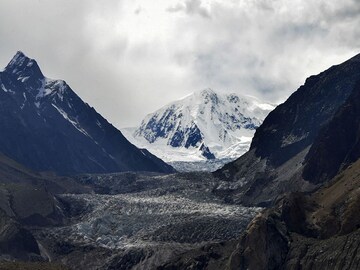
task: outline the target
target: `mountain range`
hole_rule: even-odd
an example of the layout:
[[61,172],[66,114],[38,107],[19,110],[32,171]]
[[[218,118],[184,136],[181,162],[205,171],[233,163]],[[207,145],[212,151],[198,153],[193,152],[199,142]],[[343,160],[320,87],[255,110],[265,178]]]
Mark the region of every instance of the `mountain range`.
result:
[[90,173],[104,173],[124,171],[141,171],[174,172],[173,168],[144,149],[139,149],[127,141],[120,131],[112,125],[84,101],[69,87],[65,81],[46,78],[42,73],[36,61],[27,57],[22,52],[18,52],[0,74],[0,152],[32,169],[39,171],[51,171],[61,174]]
[[134,128],[122,129],[123,132],[129,140],[139,147],[144,148],[168,162],[197,162],[211,160],[232,160],[237,158],[248,150],[253,135],[269,112],[274,108],[274,105],[261,101],[254,97],[235,94],[221,94],[211,89],[206,89],[191,94],[179,100],[166,105],[153,113],[146,116],[138,127]]
[[[24,141],[33,141],[38,148],[43,146],[37,140],[58,142],[61,131],[88,137],[82,130],[93,137],[94,131],[88,127],[99,118],[89,118],[90,125],[70,113],[80,108],[89,108],[81,103],[71,103],[72,111],[59,101],[73,101],[59,88],[39,87],[38,69],[23,72],[24,66],[36,67],[32,61],[19,52],[0,77],[1,123],[8,134],[3,136],[2,147],[12,150],[0,156],[0,269],[163,269],[257,269],[261,270],[290,269],[320,270],[325,269],[360,269],[360,220],[359,216],[360,198],[360,54],[317,75],[309,77],[286,101],[275,108],[256,129],[249,151],[234,161],[213,173],[205,172],[172,173],[142,172],[84,173],[58,177],[55,173],[34,171],[34,160],[26,161],[31,167],[20,164],[17,160],[31,154]],[[80,151],[81,142],[65,138],[61,142],[76,147],[73,151]],[[38,151],[51,160],[50,152],[42,148]],[[179,143],[186,145],[191,133]],[[25,139],[17,135],[17,129],[21,135],[28,135]],[[78,159],[70,156],[70,164]],[[57,126],[46,127],[42,122]],[[52,94],[61,100],[51,99]],[[10,130],[16,139],[10,138]]]

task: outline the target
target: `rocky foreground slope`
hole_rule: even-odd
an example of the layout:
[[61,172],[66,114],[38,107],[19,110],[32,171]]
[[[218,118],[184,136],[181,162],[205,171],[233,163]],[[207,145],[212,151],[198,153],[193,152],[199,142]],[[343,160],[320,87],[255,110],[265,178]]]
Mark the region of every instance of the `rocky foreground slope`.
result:
[[239,239],[212,245],[206,245],[199,249],[188,251],[172,261],[158,268],[161,269],[251,269],[256,270],[275,269],[360,269],[360,219],[358,214],[360,207],[360,161],[357,161],[337,176],[328,184],[312,194],[292,193],[285,195],[278,200],[275,207],[264,211],[251,222],[245,232]]
[[55,194],[64,192],[79,193],[86,193],[91,190],[79,184],[70,178],[61,177],[57,177],[53,175],[42,175],[25,168],[21,165],[5,156],[0,153],[0,254],[0,260],[43,260],[40,247],[30,229],[31,227],[46,226],[52,226],[64,223],[65,218],[61,209],[62,205],[57,199]]

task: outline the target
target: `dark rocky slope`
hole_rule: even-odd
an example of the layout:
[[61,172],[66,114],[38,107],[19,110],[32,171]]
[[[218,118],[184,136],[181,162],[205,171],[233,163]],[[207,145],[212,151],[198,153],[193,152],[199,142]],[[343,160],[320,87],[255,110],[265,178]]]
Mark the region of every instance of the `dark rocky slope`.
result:
[[36,61],[27,57],[23,53],[18,52],[0,75],[0,151],[11,158],[36,171],[52,171],[62,174],[85,173],[100,173],[124,171],[141,171],[174,172],[173,168],[148,152],[137,148],[126,140],[119,130],[113,126],[90,106],[81,100],[63,80],[52,80],[44,77]]
[[360,269],[360,219],[358,214],[360,207],[360,161],[357,161],[337,176],[328,184],[312,194],[292,193],[285,195],[277,202],[275,207],[267,210],[257,216],[250,224],[239,240],[208,245],[198,249],[188,251],[157,269],[243,269],[257,270],[278,269],[310,269]]
[[19,270],[17,269],[26,270],[68,270],[69,268],[55,263],[41,262],[13,262],[3,261],[1,262],[0,263],[0,270]]
[[358,161],[338,176],[328,185],[311,195],[297,194],[291,194],[286,196],[278,202],[275,208],[267,211],[255,219],[249,226],[229,260],[230,269],[360,269],[360,219],[358,213],[360,206],[360,161]]
[[26,168],[0,153],[0,259],[13,260],[44,260],[39,246],[31,231],[31,228],[50,227],[66,223],[68,218],[64,215],[64,205],[57,199],[56,194],[65,192],[80,193],[89,193],[91,188],[83,187],[72,179],[63,177],[59,177],[49,174],[39,174]]
[[322,129],[320,134],[316,139],[305,160],[305,167],[303,173],[305,179],[315,183],[327,181],[336,175],[338,171],[345,168],[350,164],[360,158],[360,80],[354,88],[353,92],[347,101],[337,112],[331,122]]
[[[323,128],[334,116],[350,95],[356,83],[360,78],[360,54],[343,63],[332,67],[316,76],[312,76],[284,103],[280,105],[270,113],[261,126],[257,129],[251,145],[250,151],[234,162],[228,164],[214,174],[223,181],[215,191],[219,195],[236,202],[247,204],[271,205],[276,197],[282,193],[292,191],[309,191],[315,189],[320,181],[307,181],[314,176],[309,176],[314,165],[308,167],[303,179],[304,163],[310,162],[314,150],[306,157],[309,150]],[[337,173],[335,169],[330,177]]]
[[25,229],[16,221],[12,218],[7,215],[1,208],[0,211],[0,259],[8,259],[6,258],[28,260],[32,257],[40,256],[40,251],[37,243],[33,235],[29,231]]
[[58,176],[52,173],[39,173],[29,169],[1,153],[0,154],[0,184],[2,187],[11,186],[21,186],[23,185],[39,187],[46,189],[46,191],[54,194],[65,193],[87,193],[91,191],[91,188],[86,187],[80,184],[72,178],[66,177]]

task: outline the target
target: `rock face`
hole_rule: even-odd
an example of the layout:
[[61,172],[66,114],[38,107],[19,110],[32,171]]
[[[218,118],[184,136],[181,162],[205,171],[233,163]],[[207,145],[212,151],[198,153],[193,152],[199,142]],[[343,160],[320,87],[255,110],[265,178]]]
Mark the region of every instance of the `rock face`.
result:
[[226,241],[219,244],[211,244],[185,252],[163,265],[159,269],[213,269],[243,270],[247,269],[256,270],[280,269],[289,270],[301,269],[305,270],[309,269],[359,269],[360,263],[360,218],[358,214],[360,203],[360,160],[358,160],[324,186],[312,194],[292,193],[284,195],[277,201],[276,206],[261,213],[250,223],[247,229],[238,240]]
[[126,140],[122,134],[91,107],[80,99],[64,81],[48,79],[42,73],[35,60],[29,58],[19,51],[0,75],[0,151],[11,158],[37,171],[54,171],[60,174],[68,174],[89,172],[145,171],[168,172],[173,172],[173,168],[148,152],[137,148]]
[[360,243],[360,220],[357,213],[360,206],[360,180],[358,176],[360,172],[360,162],[358,161],[334,179],[329,186],[323,188],[311,195],[297,194],[291,194],[286,196],[278,202],[276,208],[267,211],[252,222],[241,239],[238,246],[230,257],[230,269],[358,269],[360,262],[360,254],[358,250]]
[[360,81],[358,81],[354,88],[353,92],[344,105],[342,105],[328,125],[327,125],[322,129],[320,134],[316,139],[307,156],[305,161],[306,163],[303,174],[304,178],[312,182],[323,182],[327,181],[336,175],[338,171],[346,167],[353,162],[360,158],[360,138],[359,134],[360,124]]
[[31,256],[36,257],[36,256],[40,257],[40,251],[37,243],[33,235],[27,230],[23,228],[20,224],[10,217],[1,209],[0,210],[0,259],[5,259],[9,258],[27,260],[31,259]]
[[[360,78],[360,56],[358,55],[343,63],[332,67],[316,76],[312,76],[284,103],[280,105],[268,115],[261,126],[257,129],[249,151],[237,160],[226,165],[214,174],[224,180],[224,183],[215,191],[223,196],[227,196],[238,202],[248,204],[271,204],[276,197],[283,192],[314,189],[322,180],[314,173],[316,166],[313,161],[319,157],[315,154],[320,150],[311,145],[320,140],[324,140],[321,131],[335,116],[340,108],[352,93],[357,82]],[[349,133],[340,135],[337,139],[346,140],[340,142],[344,147],[348,136],[355,136]],[[337,174],[337,168],[333,171],[328,173],[328,179]],[[334,161],[339,169],[341,161]],[[303,176],[304,165],[306,169]],[[312,165],[305,165],[307,163],[312,163]],[[308,156],[309,149],[312,148]],[[339,158],[334,155],[334,159]],[[343,122],[341,127],[345,126]]]
[[312,144],[322,126],[332,118],[338,109],[345,101],[352,91],[355,84],[360,79],[360,54],[337,66],[332,67],[318,75],[309,77],[304,84],[294,93],[289,98],[285,103],[278,106],[265,120],[263,124],[257,131],[251,145],[251,149],[255,149],[256,155],[262,158],[268,158],[272,165],[279,166]]
[[234,94],[220,94],[211,89],[206,89],[194,93],[182,99],[169,104],[151,114],[147,115],[139,126],[133,130],[126,131],[127,137],[137,145],[145,147],[167,161],[195,161],[230,158],[236,158],[243,153],[248,150],[249,145],[256,128],[260,125],[265,117],[275,106],[261,101],[253,97]]
[[87,192],[86,188],[84,188],[71,179],[61,178],[51,175],[40,175],[26,168],[5,156],[0,153],[0,260],[43,260],[38,244],[31,231],[28,227],[36,227],[51,226],[63,224],[65,220],[62,209],[63,207],[54,194],[61,192]]

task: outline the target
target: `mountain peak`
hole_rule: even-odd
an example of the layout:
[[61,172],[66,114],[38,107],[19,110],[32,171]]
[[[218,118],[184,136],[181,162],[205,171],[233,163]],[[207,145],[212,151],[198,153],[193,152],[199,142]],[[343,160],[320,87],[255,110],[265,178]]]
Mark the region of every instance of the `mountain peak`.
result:
[[206,88],[206,89],[201,90],[194,93],[193,96],[199,101],[204,101],[206,104],[210,102],[210,103],[214,103],[214,104],[218,103],[219,99],[219,97],[218,95],[215,91],[210,88]]
[[267,103],[249,98],[243,101],[242,99],[234,94],[229,95],[208,88],[195,92],[179,100],[171,102],[153,113],[146,116],[138,127],[128,133],[130,140],[140,147],[149,149],[165,160],[170,162],[175,161],[197,161],[207,159],[221,159],[236,158],[247,150],[255,130],[262,122],[271,109],[264,108]]
[[11,62],[15,62],[18,61],[18,60],[23,58],[27,58],[27,56],[21,51],[17,51],[12,60],[11,61]]
[[31,59],[25,55],[22,51],[17,51],[16,53],[6,67],[5,70],[14,69],[16,67],[22,66],[25,62],[27,64],[33,59]]
[[216,92],[210,88],[207,88],[203,89],[194,93],[196,96],[196,94],[202,96],[209,96],[216,95]]
[[5,69],[5,73],[6,72],[10,74],[15,74],[19,77],[25,78],[26,77],[33,77],[33,79],[43,79],[44,77],[36,61],[35,60],[28,57],[22,52],[21,51],[17,51],[17,52],[12,59],[8,64]]
[[54,80],[44,77],[36,61],[28,57],[23,53],[18,51],[2,73],[0,71],[0,95],[1,101],[0,112],[0,152],[36,171],[52,171],[61,174],[96,173],[105,173],[125,171],[141,171],[174,172],[173,168],[151,154],[135,147],[118,130],[86,103],[62,80]]

